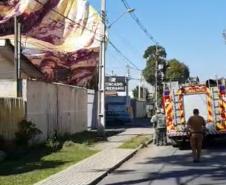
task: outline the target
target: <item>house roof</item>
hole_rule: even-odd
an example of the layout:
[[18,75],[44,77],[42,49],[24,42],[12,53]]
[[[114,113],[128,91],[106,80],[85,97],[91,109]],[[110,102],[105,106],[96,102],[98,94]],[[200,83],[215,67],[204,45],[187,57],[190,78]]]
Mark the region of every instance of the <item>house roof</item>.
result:
[[[21,53],[20,60],[20,66],[21,72],[25,73],[28,76],[32,78],[41,79],[43,77],[43,73],[34,65],[33,65],[27,57],[22,54]],[[1,46],[0,49],[1,47],[0,51],[1,55],[5,55],[4,56],[7,60],[12,62],[13,66],[14,64],[14,47],[11,43],[9,39],[6,39],[5,46]]]

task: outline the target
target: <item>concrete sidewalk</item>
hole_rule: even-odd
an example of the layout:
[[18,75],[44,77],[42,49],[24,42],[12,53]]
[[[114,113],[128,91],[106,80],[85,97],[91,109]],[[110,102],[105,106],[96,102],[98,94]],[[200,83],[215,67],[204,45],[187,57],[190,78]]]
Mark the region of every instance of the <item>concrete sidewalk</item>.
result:
[[148,128],[130,128],[115,136],[109,137],[107,142],[99,143],[94,147],[102,151],[70,167],[35,184],[36,185],[89,185],[94,184],[109,173],[109,172],[117,167],[133,155],[135,154],[138,149],[120,149],[118,148],[122,143],[131,138],[141,134],[152,134],[154,129]]

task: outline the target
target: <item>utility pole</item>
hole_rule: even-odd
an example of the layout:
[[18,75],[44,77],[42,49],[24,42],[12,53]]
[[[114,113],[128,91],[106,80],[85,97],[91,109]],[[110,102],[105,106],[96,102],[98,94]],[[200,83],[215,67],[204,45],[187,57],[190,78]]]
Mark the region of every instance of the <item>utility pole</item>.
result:
[[157,111],[158,105],[158,46],[156,43],[155,57],[156,61],[155,66],[155,105]]
[[138,100],[142,99],[141,98],[141,76],[140,76],[138,88]]
[[18,21],[16,14],[14,17],[14,62],[16,77],[16,91],[17,97],[21,96],[20,89],[20,80],[21,76],[20,71],[20,63],[21,47],[21,25]]
[[142,73],[141,74],[141,79],[142,93],[142,97],[145,102],[146,100],[146,89],[144,83],[144,79]]
[[101,37],[100,48],[99,73],[98,93],[98,132],[101,136],[105,136],[105,130],[104,132],[105,126],[105,65],[106,41],[106,23],[105,25],[106,19],[106,0],[101,0],[101,23],[102,21],[101,28]]
[[[138,100],[142,100],[141,99],[144,98],[144,94],[143,81],[143,77],[141,72],[140,76],[138,90]],[[141,92],[141,88],[142,90],[142,95]],[[142,97],[143,98],[141,98],[141,97]]]
[[128,108],[130,104],[129,101],[129,85],[130,71],[130,66],[128,65],[126,65],[127,71],[126,84],[126,103]]

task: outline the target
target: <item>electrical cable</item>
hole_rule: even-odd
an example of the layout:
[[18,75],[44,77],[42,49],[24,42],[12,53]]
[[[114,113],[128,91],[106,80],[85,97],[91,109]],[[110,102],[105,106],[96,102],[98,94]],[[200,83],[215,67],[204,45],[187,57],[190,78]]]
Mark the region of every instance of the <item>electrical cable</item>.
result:
[[124,60],[125,61],[129,63],[133,66],[134,66],[136,70],[141,71],[143,70],[141,70],[127,57],[122,53],[120,49],[119,49],[109,40],[108,39],[109,44],[113,47],[111,48],[114,48],[116,52],[120,55],[121,55]]
[[[131,12],[130,15],[132,18],[136,23],[139,27],[145,34],[149,39],[150,40],[156,45],[158,45],[158,43],[155,39],[148,31],[146,28],[139,19],[134,12]],[[123,4],[127,10],[130,9],[131,9],[131,8],[126,0],[121,0]]]

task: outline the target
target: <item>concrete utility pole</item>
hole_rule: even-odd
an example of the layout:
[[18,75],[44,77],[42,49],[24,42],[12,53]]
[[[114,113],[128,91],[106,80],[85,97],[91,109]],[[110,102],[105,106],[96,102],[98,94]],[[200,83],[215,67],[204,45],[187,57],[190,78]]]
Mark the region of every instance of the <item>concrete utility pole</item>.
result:
[[21,47],[21,25],[18,21],[17,16],[14,16],[14,62],[16,77],[16,84],[17,88],[16,86],[17,97],[21,96],[20,91],[20,81],[19,81],[21,77],[20,70],[21,72],[20,67],[20,63]]
[[156,43],[155,57],[156,61],[155,66],[155,106],[157,110],[158,107],[158,46]]
[[140,76],[138,88],[138,100],[142,99],[141,98],[141,79],[142,81],[141,77],[142,76]]
[[126,65],[127,71],[126,84],[126,99],[127,97],[126,102],[128,108],[130,104],[129,99],[129,85],[130,71],[130,66],[128,65]]
[[101,19],[102,23],[101,28],[101,39],[100,48],[99,73],[98,95],[98,133],[103,136],[105,135],[105,130],[104,132],[105,126],[105,65],[106,41],[106,0],[101,0]]
[[[140,100],[144,98],[144,93],[143,80],[143,76],[141,72],[140,76],[138,90],[138,100]],[[142,93],[141,95],[141,91],[142,89]]]

